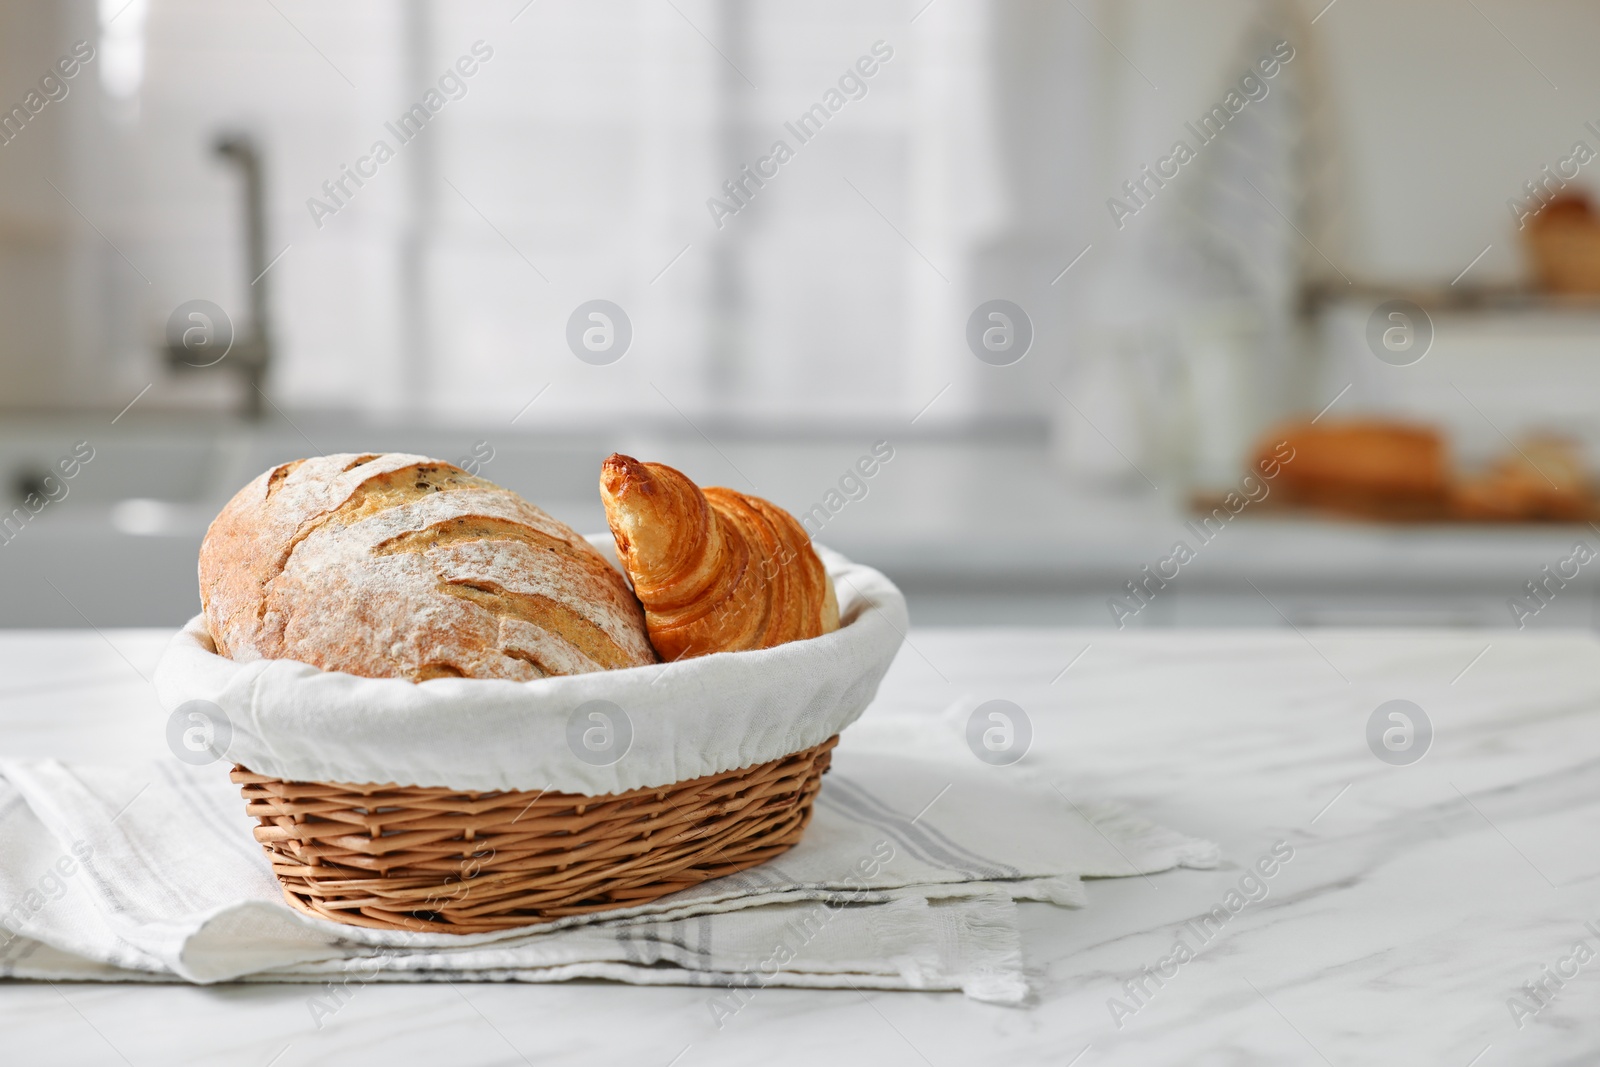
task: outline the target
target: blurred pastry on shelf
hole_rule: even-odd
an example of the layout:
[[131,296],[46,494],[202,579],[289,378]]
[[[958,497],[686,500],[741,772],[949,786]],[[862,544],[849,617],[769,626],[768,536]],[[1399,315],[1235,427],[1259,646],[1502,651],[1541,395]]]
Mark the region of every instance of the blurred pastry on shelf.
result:
[[1600,294],[1600,223],[1588,194],[1580,191],[1564,191],[1555,196],[1527,221],[1522,233],[1538,285],[1549,292],[1568,294]]
[[[1554,435],[1532,435],[1512,445],[1511,450],[1480,471],[1463,473],[1454,469],[1444,437],[1434,428],[1405,422],[1371,419],[1314,423],[1303,421],[1281,425],[1263,438],[1254,455],[1252,469],[1268,470],[1268,458],[1278,456],[1270,499],[1276,510],[1295,509],[1392,522],[1578,522],[1600,520],[1600,506],[1578,441]],[[1282,460],[1285,443],[1292,458]]]
[[1534,436],[1520,442],[1512,452],[1499,459],[1482,472],[1461,478],[1455,486],[1452,503],[1455,517],[1470,521],[1585,521],[1595,509],[1592,492],[1579,445],[1570,439],[1553,436]]

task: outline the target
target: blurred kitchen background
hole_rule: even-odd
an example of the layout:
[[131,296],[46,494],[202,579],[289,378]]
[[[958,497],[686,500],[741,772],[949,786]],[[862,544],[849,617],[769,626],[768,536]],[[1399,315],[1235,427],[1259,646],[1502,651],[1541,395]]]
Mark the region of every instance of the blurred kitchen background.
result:
[[[0,625],[176,625],[198,609],[194,561],[207,521],[234,490],[270,464],[315,452],[409,450],[469,465],[586,532],[605,529],[595,487],[601,458],[617,449],[769,498],[808,518],[816,539],[887,571],[909,594],[916,624],[1587,626],[1600,625],[1590,481],[1600,436],[1600,234],[1583,196],[1600,174],[1600,4],[1498,0],[836,0],[781,3],[732,0],[373,0],[0,0]],[[1297,458],[1266,472],[1278,440]]]

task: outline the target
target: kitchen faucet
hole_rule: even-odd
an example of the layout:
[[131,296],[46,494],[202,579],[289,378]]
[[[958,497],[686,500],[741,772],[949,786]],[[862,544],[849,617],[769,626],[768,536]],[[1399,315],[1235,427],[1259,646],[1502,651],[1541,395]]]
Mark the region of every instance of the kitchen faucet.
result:
[[248,331],[234,337],[225,357],[213,364],[192,363],[193,350],[169,338],[166,350],[168,367],[178,371],[200,369],[213,365],[230,366],[243,382],[244,394],[241,412],[249,420],[259,420],[263,413],[263,383],[271,362],[272,350],[268,320],[268,294],[266,246],[264,227],[264,195],[260,154],[253,139],[242,133],[226,133],[218,137],[213,147],[215,153],[239,168],[243,178],[246,268],[249,279],[250,315]]

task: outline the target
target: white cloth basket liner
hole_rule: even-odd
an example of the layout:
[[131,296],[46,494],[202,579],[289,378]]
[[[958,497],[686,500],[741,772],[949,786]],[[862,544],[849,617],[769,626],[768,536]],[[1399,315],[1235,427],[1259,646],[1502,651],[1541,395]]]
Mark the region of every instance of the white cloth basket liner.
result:
[[[771,761],[818,744],[851,724],[872,700],[909,624],[904,598],[885,575],[816,546],[838,592],[841,626],[832,634],[757,651],[715,654],[679,662],[529,681],[438,679],[422,682],[358,677],[289,660],[233,661],[215,654],[203,615],[190,620],[164,653],[153,678],[158,697],[170,714],[187,705],[179,725],[194,711],[212,719],[211,732],[225,759],[257,773],[295,780],[447,787],[466,791],[521,790],[597,795],[663,785]],[[583,749],[583,733],[604,744],[609,724],[611,749],[596,753]],[[607,701],[621,710],[621,718],[602,705],[580,710],[591,701]],[[631,743],[613,759],[631,726]],[[613,721],[590,719],[596,709]]]

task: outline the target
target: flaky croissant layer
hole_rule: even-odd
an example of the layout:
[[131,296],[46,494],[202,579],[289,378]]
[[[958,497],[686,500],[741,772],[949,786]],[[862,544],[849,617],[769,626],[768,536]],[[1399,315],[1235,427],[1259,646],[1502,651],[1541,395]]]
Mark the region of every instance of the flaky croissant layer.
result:
[[654,648],[663,659],[672,660],[719,652],[765,648],[830,632],[839,627],[836,593],[803,528],[790,514],[765,500],[716,486],[703,490],[676,469],[614,453],[603,465],[599,487],[620,558],[645,612],[647,629]]

